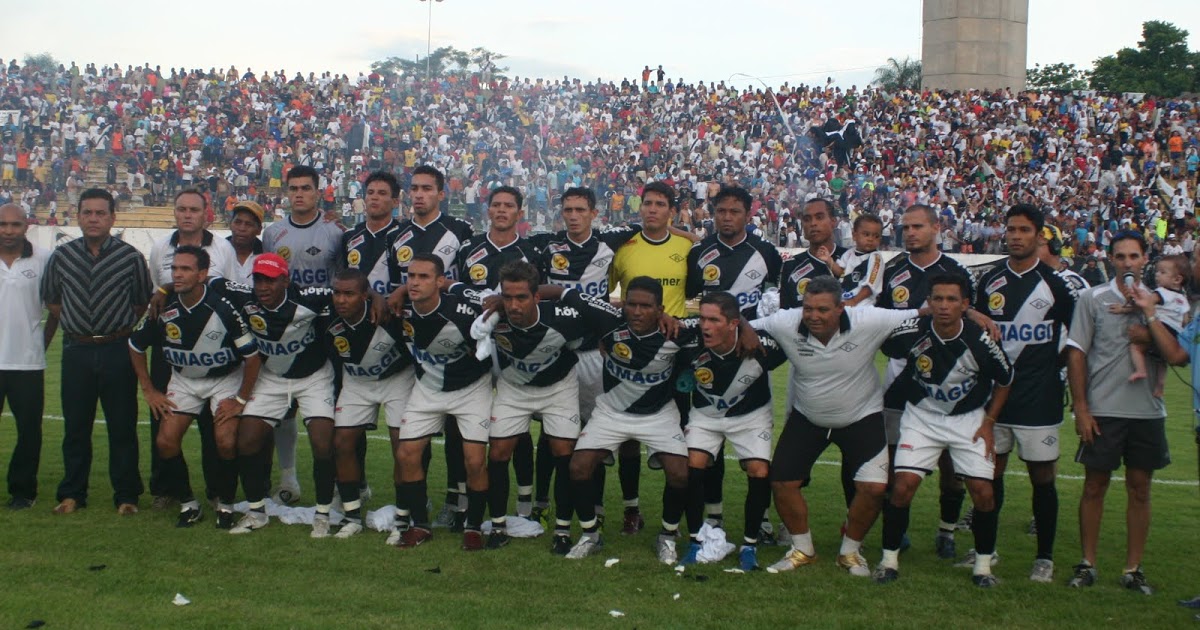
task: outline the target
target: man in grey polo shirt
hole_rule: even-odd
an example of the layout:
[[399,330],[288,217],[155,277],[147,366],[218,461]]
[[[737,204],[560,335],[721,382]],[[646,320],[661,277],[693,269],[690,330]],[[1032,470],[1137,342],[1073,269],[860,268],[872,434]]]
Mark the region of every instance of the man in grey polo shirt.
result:
[[[1150,492],[1152,473],[1170,463],[1165,430],[1166,409],[1163,400],[1153,395],[1153,385],[1145,379],[1130,382],[1133,366],[1128,354],[1131,334],[1148,332],[1160,356],[1175,364],[1184,365],[1188,360],[1174,336],[1156,317],[1154,299],[1139,283],[1146,260],[1146,244],[1137,232],[1119,232],[1110,244],[1110,258],[1116,270],[1112,281],[1083,291],[1079,296],[1068,338],[1068,376],[1080,446],[1075,460],[1085,465],[1085,483],[1080,503],[1080,532],[1083,558],[1067,585],[1074,587],[1092,586],[1096,579],[1095,563],[1104,499],[1113,472],[1124,463],[1126,470],[1128,544],[1125,569],[1120,581],[1126,588],[1147,594],[1153,592],[1140,568],[1150,522]],[[1123,306],[1135,299],[1138,307],[1132,315],[1112,312],[1109,308]]]

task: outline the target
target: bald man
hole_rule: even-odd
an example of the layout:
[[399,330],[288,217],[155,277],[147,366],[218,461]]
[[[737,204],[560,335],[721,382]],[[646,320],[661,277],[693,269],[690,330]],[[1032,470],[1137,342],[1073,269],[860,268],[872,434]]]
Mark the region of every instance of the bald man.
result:
[[7,475],[9,499],[6,506],[14,511],[33,507],[37,494],[37,478],[42,438],[42,420],[44,401],[45,350],[57,326],[57,318],[50,317],[43,332],[41,321],[43,306],[40,284],[50,252],[33,246],[26,237],[27,224],[23,210],[17,204],[0,205],[0,413],[7,402],[16,420],[17,438]]

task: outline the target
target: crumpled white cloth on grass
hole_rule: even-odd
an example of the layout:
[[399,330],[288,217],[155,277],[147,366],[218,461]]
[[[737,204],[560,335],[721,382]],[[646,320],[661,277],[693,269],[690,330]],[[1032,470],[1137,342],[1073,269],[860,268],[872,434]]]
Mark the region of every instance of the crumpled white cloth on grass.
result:
[[701,528],[698,534],[701,548],[697,555],[697,561],[701,563],[712,563],[719,562],[736,549],[736,545],[728,542],[726,532],[720,528],[715,528],[706,522]]
[[[471,336],[477,343],[476,358],[481,361],[494,354],[494,342],[491,335],[500,318],[497,311],[486,315],[482,314],[474,320],[470,332]],[[497,291],[490,288],[477,292],[481,301],[493,295],[500,295]]]
[[[506,530],[509,536],[516,538],[531,538],[541,536],[545,531],[540,523],[517,516],[507,516],[506,521]],[[368,512],[365,521],[368,528],[381,532],[387,532],[391,530],[394,522],[395,506],[388,505],[382,507],[378,510]],[[491,532],[491,524],[490,520],[484,523],[481,529],[485,535]]]
[[[266,502],[266,513],[271,517],[275,517],[279,522],[289,525],[311,525],[315,516],[315,507],[293,507],[285,505],[280,505],[268,498]],[[343,512],[331,509],[330,516],[330,524],[335,525],[340,524],[344,518]],[[244,513],[250,510],[247,501],[242,501],[234,506],[235,511]]]

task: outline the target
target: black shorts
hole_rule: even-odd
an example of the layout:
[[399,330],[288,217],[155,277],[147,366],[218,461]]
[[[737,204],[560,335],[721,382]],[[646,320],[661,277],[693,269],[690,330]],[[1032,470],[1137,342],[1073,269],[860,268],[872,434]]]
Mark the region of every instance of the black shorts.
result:
[[[797,410],[793,409],[782,431],[772,460],[771,479],[776,482],[803,481],[805,486],[811,479],[812,468],[820,456],[831,443],[837,445],[842,454],[842,466],[845,473],[859,481],[886,483],[888,470],[887,443],[882,413],[872,414],[845,427],[832,429],[815,425]],[[879,471],[871,468],[880,463]]]
[[1139,419],[1104,417],[1095,417],[1100,432],[1091,445],[1080,443],[1075,460],[1091,470],[1113,471],[1119,469],[1123,462],[1126,467],[1150,471],[1163,469],[1171,462],[1165,430],[1165,418]]

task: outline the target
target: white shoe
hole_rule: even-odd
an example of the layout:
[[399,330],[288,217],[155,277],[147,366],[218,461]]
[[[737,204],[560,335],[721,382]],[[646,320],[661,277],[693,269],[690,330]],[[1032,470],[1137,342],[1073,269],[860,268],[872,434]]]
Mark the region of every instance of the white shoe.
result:
[[677,564],[678,558],[676,548],[676,543],[674,539],[660,535],[657,541],[657,556],[660,563],[671,566]]
[[1054,564],[1052,560],[1038,558],[1034,561],[1030,576],[1031,581],[1042,583],[1049,583],[1053,582],[1054,568]]
[[330,524],[328,515],[317,514],[314,518],[310,535],[311,538],[315,539],[328,538],[330,535]]
[[334,537],[338,539],[347,539],[362,532],[364,527],[359,523],[351,521],[344,523]]
[[233,528],[229,529],[229,533],[235,535],[247,534],[255,530],[265,527],[269,523],[269,518],[265,512],[259,512],[251,510],[244,515]]
[[836,565],[846,570],[850,575],[858,577],[871,577],[871,570],[867,562],[860,552],[854,552],[852,553],[838,556],[836,560]]
[[[955,567],[964,568],[973,568],[976,560],[977,554],[975,549],[970,549],[961,561],[954,564]],[[998,550],[993,552],[991,559],[991,566],[993,567],[997,566],[1000,560],[999,557]]]
[[594,538],[584,535],[568,552],[564,558],[577,560],[582,559],[599,552],[602,548],[603,544],[598,536]]

